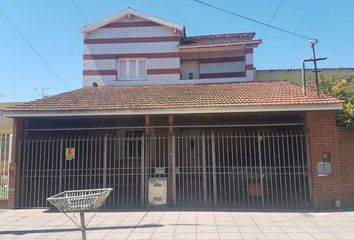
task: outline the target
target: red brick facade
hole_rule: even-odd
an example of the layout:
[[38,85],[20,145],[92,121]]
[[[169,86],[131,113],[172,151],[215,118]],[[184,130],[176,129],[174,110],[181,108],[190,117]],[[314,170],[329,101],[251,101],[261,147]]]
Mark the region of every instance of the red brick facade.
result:
[[15,208],[15,202],[16,176],[16,161],[18,157],[18,143],[17,139],[20,139],[22,135],[23,125],[23,119],[15,119],[13,127],[12,149],[11,162],[9,165],[9,177],[8,198],[8,208]]
[[344,206],[354,206],[354,131],[341,128],[337,128],[337,146],[340,168],[341,193]]
[[[334,201],[341,199],[340,183],[339,176],[339,164],[337,152],[336,129],[336,111],[313,111],[306,113],[306,123],[309,136],[309,149],[311,166],[312,182],[313,203],[316,208],[329,208],[334,206]],[[317,171],[317,163],[323,161],[324,153],[330,153],[331,157],[332,173],[327,176],[318,176]]]

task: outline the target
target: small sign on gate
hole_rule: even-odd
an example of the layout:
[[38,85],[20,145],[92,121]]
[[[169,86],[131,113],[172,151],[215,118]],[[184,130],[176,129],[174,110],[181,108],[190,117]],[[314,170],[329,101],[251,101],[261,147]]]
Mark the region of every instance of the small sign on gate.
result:
[[71,161],[69,160],[74,160],[75,158],[75,148],[66,148],[66,150],[65,159]]

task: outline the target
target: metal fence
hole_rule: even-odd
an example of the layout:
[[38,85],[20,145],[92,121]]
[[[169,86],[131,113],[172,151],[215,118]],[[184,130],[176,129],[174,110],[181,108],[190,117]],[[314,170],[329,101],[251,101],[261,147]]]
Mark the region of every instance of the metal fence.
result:
[[[106,135],[36,136],[28,137],[22,140],[22,153],[17,170],[17,207],[48,207],[47,197],[64,190],[107,187],[114,189],[106,203],[106,207],[137,206],[146,206],[148,202],[148,180],[152,178],[166,178],[168,182],[168,204],[182,206],[308,206],[311,202],[306,143],[306,136],[301,130],[243,131],[238,130],[216,131],[193,130],[170,136],[146,135],[138,131],[122,131],[113,135]],[[67,148],[74,149],[74,157],[67,159]]]
[[240,206],[309,206],[311,200],[310,195],[306,146],[306,136],[301,131],[276,131],[256,132],[252,131],[236,132],[224,132],[213,134],[196,134],[176,136],[176,153],[176,172],[177,180],[176,184],[177,194],[177,205],[189,205]]
[[9,171],[9,165],[11,157],[12,134],[0,134],[0,199],[7,199],[8,197],[8,191]]

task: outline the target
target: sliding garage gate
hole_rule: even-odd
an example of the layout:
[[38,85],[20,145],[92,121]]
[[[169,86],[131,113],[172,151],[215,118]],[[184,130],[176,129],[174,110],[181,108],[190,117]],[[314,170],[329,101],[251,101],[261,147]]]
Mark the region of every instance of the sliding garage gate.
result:
[[140,131],[127,131],[112,135],[88,135],[28,136],[21,141],[21,152],[17,167],[17,206],[22,208],[43,207],[49,206],[46,199],[48,197],[63,190],[110,187],[114,189],[106,203],[106,207],[149,206],[149,187],[152,180],[167,181],[166,204],[173,206],[233,206],[237,207],[266,206],[278,207],[309,206],[311,202],[307,155],[306,136],[300,129],[290,130],[250,131],[245,130],[213,131],[191,130],[172,136],[145,135]]

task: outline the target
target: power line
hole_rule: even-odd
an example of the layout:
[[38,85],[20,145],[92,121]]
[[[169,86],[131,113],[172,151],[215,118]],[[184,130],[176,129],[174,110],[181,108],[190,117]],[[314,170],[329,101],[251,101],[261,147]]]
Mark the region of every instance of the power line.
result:
[[27,44],[32,50],[41,60],[49,69],[59,80],[62,84],[66,86],[70,91],[71,89],[71,88],[61,77],[49,64],[44,58],[33,46],[29,41],[16,26],[11,20],[5,13],[1,8],[0,11],[0,12],[6,19],[10,24],[16,31],[19,35]]
[[167,8],[169,8],[170,11],[181,21],[190,29],[192,30],[192,31],[195,35],[197,34],[195,30],[195,29],[192,28],[178,13],[164,0],[162,0],[162,1]]
[[88,21],[87,20],[78,6],[74,0],[72,0],[72,2],[74,6],[78,12],[79,14],[82,18],[87,25],[88,23]]
[[310,40],[314,39],[314,38],[304,35],[282,28],[271,25],[268,25],[268,24],[251,18],[238,14],[222,8],[216,6],[199,0],[193,0],[193,1],[198,3],[209,7],[235,16],[252,22],[277,30],[294,36],[308,40]]
[[268,23],[261,36],[262,39],[263,37],[267,31],[273,20],[281,6],[284,0],[281,0],[278,5],[269,22]]

